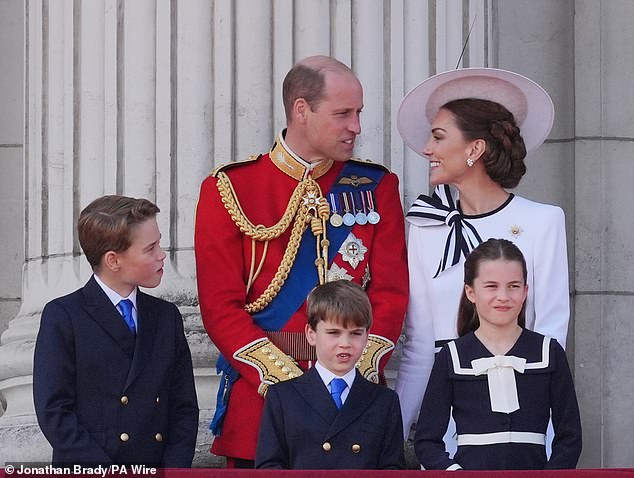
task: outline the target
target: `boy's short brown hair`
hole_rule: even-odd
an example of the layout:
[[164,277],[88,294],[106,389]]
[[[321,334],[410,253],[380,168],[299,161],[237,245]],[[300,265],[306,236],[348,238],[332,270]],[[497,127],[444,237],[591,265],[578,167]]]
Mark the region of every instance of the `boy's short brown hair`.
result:
[[155,216],[160,210],[155,204],[145,199],[140,199],[117,195],[106,195],[94,200],[81,211],[78,221],[78,233],[80,245],[93,270],[97,270],[104,255],[107,251],[124,252],[131,244],[131,233],[133,227]]
[[309,295],[307,301],[308,326],[315,331],[318,323],[328,319],[332,320],[347,328],[352,325],[369,330],[372,323],[372,309],[370,301],[366,293],[360,285],[347,280],[338,280],[315,287]]

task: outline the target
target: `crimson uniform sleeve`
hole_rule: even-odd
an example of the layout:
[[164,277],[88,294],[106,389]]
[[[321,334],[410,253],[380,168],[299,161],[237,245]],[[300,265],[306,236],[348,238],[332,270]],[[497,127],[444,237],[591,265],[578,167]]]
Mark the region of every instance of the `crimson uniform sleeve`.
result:
[[199,201],[197,206],[194,243],[199,301],[203,323],[213,343],[243,378],[258,387],[261,382],[257,369],[234,358],[234,352],[254,341],[265,337],[264,332],[244,309],[247,295],[244,273],[245,268],[242,246],[242,234],[234,223],[221,200],[216,184],[216,178],[210,176],[202,183]]

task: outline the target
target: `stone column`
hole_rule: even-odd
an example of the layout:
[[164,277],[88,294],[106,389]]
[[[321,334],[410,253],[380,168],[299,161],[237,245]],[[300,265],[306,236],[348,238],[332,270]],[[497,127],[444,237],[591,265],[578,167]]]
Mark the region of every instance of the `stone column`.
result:
[[[456,66],[472,18],[476,18],[477,41],[471,45],[461,63],[475,65],[485,60],[487,0],[424,2],[417,0],[365,0],[361,3],[344,0],[186,0],[24,0],[25,44],[25,174],[24,263],[21,309],[0,338],[0,394],[7,408],[0,420],[0,467],[5,461],[44,462],[50,460],[50,448],[37,427],[32,400],[33,351],[43,305],[49,300],[81,287],[92,273],[78,245],[76,222],[80,210],[97,196],[114,193],[149,198],[162,208],[158,218],[168,256],[161,286],[150,292],[175,302],[181,310],[193,358],[201,417],[195,466],[212,466],[219,462],[207,452],[212,438],[207,427],[214,409],[218,378],[213,367],[218,353],[206,335],[200,319],[196,290],[193,245],[194,214],[200,183],[215,166],[269,149],[275,134],[285,123],[281,94],[282,78],[296,60],[312,54],[330,54],[353,66],[367,90],[358,155],[388,165],[403,178],[402,188],[406,206],[426,188],[427,165],[405,150],[392,120],[402,96],[427,75]],[[435,50],[443,44],[442,55]]]
[[[27,48],[25,58],[27,97],[25,163],[27,216],[25,220],[26,262],[24,266],[21,309],[2,336],[0,350],[0,392],[6,402],[6,411],[0,419],[0,461],[49,462],[51,449],[37,427],[32,400],[32,357],[41,311],[46,301],[82,286],[92,273],[80,250],[75,225],[80,210],[94,198],[111,192],[154,200],[160,207],[159,222],[163,235],[162,245],[168,253],[163,281],[152,293],[176,302],[181,310],[193,358],[201,415],[197,464],[213,465],[213,458],[207,451],[212,438],[206,428],[213,411],[213,398],[217,380],[213,365],[217,354],[201,325],[197,304],[193,250],[193,218],[199,182],[209,170],[211,145],[209,120],[211,108],[211,3],[202,1],[177,11],[175,2],[148,0],[124,2],[114,0],[66,1],[31,0],[25,3]],[[177,39],[178,20],[182,21],[182,34]]]
[[634,448],[630,437],[634,424],[631,408],[634,401],[634,370],[631,365],[634,358],[632,311],[634,307],[634,248],[631,243],[634,220],[629,208],[634,198],[632,183],[634,176],[634,98],[632,94],[634,31],[629,20],[634,14],[634,3],[625,0],[607,1],[576,0],[575,5],[574,29],[575,35],[575,109],[574,113],[576,162],[576,268],[575,375],[584,431],[584,447],[580,467],[631,467]]

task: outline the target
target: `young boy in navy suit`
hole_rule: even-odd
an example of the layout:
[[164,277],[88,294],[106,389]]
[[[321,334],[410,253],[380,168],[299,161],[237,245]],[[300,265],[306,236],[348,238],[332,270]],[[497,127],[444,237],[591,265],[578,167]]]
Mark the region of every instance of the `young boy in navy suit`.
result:
[[34,355],[34,402],[40,428],[53,448],[53,464],[119,465],[140,464],[157,467],[191,467],[198,427],[198,410],[190,352],[184,333],[182,318],[175,305],[141,292],[138,287],[154,288],[161,282],[165,255],[160,245],[161,235],[155,218],[160,209],[150,201],[120,196],[105,196],[95,200],[81,212],[78,222],[79,241],[94,274],[83,288],[48,303],[43,310]]
[[372,318],[370,301],[361,287],[353,282],[342,280],[317,286],[308,297],[306,334],[309,344],[316,347],[317,363],[299,377],[270,386],[267,393],[258,439],[255,468],[314,469],[400,469],[404,467],[404,454],[401,413],[398,397],[394,391],[366,380],[354,367],[366,349]]

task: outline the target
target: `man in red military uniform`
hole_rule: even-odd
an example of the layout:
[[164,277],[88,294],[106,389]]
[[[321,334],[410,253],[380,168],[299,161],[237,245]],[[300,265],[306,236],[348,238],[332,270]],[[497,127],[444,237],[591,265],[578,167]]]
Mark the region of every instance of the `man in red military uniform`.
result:
[[212,430],[216,436],[211,452],[228,458],[228,466],[252,466],[264,397],[269,384],[295,377],[311,366],[316,354],[305,339],[306,311],[305,297],[316,284],[334,280],[351,280],[364,286],[372,303],[374,319],[367,348],[357,366],[367,379],[381,382],[383,369],[400,334],[407,303],[408,285],[403,216],[398,189],[398,177],[382,166],[351,158],[356,136],[360,133],[360,113],[364,103],[361,83],[347,66],[329,57],[317,56],[298,62],[284,79],[283,95],[288,127],[278,135],[269,153],[220,167],[202,183],[196,216],[195,243],[198,288],[202,319],[210,337],[221,353],[217,366],[223,373]]

